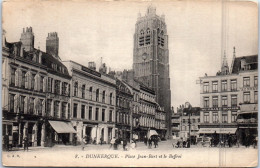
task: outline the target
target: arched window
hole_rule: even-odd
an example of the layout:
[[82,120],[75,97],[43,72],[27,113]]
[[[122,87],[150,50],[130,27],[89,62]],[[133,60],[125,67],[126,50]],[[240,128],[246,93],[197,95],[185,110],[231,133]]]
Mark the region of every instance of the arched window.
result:
[[147,28],[146,33],[149,34],[151,33],[149,28]]
[[102,103],[105,103],[105,91],[103,91],[102,96]]
[[78,82],[75,82],[74,85],[74,96],[76,96],[77,98],[78,94]]
[[139,46],[144,46],[144,31],[142,29],[140,32],[139,42]]
[[85,98],[85,85],[82,85],[82,98]]
[[142,29],[140,32],[141,37],[142,36],[144,35],[144,31]]
[[99,89],[97,89],[96,92],[96,100],[98,103],[99,99]]
[[113,95],[114,94],[110,93],[110,97],[109,100],[111,101],[109,101],[112,106],[112,99]]
[[89,91],[90,100],[92,100],[92,96],[93,88],[91,87],[90,86]]

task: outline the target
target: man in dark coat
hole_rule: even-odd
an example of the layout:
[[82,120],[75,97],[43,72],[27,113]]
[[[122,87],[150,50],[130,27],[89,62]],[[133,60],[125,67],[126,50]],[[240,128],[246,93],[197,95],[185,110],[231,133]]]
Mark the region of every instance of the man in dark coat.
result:
[[123,140],[123,150],[126,150],[127,141],[125,137]]
[[27,150],[28,152],[29,141],[27,136],[25,136],[24,140],[23,138],[24,144],[24,151]]

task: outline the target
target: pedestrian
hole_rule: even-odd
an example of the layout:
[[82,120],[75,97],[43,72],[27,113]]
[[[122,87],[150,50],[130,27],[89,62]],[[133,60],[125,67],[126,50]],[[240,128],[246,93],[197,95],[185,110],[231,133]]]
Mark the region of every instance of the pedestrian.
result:
[[156,136],[154,139],[154,145],[156,149],[158,146],[158,138]]
[[100,139],[100,145],[104,144],[103,143],[103,135]]
[[133,140],[135,139],[131,140],[131,145],[130,143],[131,149],[135,149],[136,145],[135,141]]
[[85,135],[82,139],[81,145],[82,147],[82,149],[83,151],[86,146],[87,142],[87,137]]
[[28,152],[29,141],[26,135],[23,140],[24,144],[24,151],[27,150]]
[[112,146],[115,150],[115,145],[114,147],[115,141],[115,137],[113,137],[110,142],[111,146],[110,144],[110,149]]
[[151,136],[148,140],[148,147],[149,149],[152,148],[152,141]]
[[232,137],[229,133],[228,138],[228,146],[231,147],[232,147]]
[[6,151],[9,151],[9,135],[4,135],[4,147]]
[[123,150],[126,150],[127,141],[125,137],[123,140]]
[[144,140],[144,142],[147,147],[147,137],[145,135]]

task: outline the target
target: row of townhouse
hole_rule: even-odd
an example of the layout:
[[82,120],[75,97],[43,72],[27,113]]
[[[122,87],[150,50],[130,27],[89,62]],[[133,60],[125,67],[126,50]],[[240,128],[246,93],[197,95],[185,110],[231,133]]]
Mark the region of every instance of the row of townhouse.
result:
[[46,39],[46,52],[34,48],[34,34],[31,27],[23,30],[20,41],[12,43],[7,42],[3,36],[2,71],[2,100],[3,122],[3,136],[8,136],[11,144],[15,146],[21,146],[24,138],[28,137],[31,146],[52,146],[55,144],[70,144],[79,142],[86,136],[89,143],[100,143],[100,140],[108,144],[113,137],[130,138],[133,133],[144,136],[138,132],[150,128],[161,130],[165,130],[165,112],[156,104],[154,91],[144,86],[139,82],[135,81],[135,85],[129,84],[125,81],[117,79],[113,73],[107,73],[104,63],[97,72],[95,62],[89,62],[88,67],[70,60],[66,61],[62,61],[58,54],[59,40],[57,33],[49,33]]

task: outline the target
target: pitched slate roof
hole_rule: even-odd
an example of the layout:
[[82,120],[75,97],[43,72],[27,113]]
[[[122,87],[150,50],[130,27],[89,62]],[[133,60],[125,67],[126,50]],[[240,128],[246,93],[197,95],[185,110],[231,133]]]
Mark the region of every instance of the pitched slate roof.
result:
[[240,57],[235,58],[233,66],[231,73],[238,73],[241,69],[241,59],[245,59],[246,64],[250,64],[251,65],[251,69],[249,70],[257,70],[258,68],[258,55],[254,55],[250,56],[246,56]]

